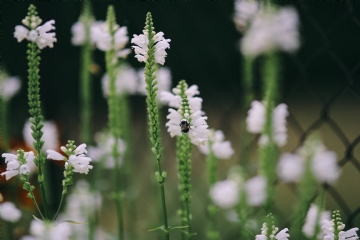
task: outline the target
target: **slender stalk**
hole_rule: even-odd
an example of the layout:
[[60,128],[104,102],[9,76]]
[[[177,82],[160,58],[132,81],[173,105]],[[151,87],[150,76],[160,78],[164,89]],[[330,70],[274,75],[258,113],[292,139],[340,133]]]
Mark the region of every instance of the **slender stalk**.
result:
[[83,1],[83,11],[82,16],[85,28],[85,40],[81,50],[81,71],[80,73],[81,85],[80,89],[81,93],[81,122],[80,137],[82,142],[86,143],[90,143],[91,139],[91,128],[90,124],[91,120],[91,102],[92,96],[91,85],[92,81],[91,77],[90,66],[92,62],[92,50],[90,40],[90,34],[91,14],[91,10],[90,1]]
[[166,172],[162,171],[161,163],[162,153],[160,130],[159,121],[159,112],[157,103],[156,98],[156,92],[157,90],[155,78],[156,78],[155,71],[156,73],[155,58],[154,34],[154,30],[153,23],[151,13],[148,13],[146,19],[146,24],[145,29],[147,32],[149,41],[148,46],[148,58],[146,62],[145,69],[145,79],[147,87],[147,95],[146,99],[149,122],[150,139],[153,147],[151,148],[156,158],[158,171],[155,173],[157,180],[160,185],[161,197],[161,204],[163,212],[163,224],[162,228],[164,233],[164,238],[167,240],[169,239],[169,228],[168,224],[167,215],[165,193],[164,184],[166,177]]
[[[107,73],[109,77],[109,94],[108,98],[109,114],[109,124],[111,133],[114,138],[113,152],[112,151],[115,162],[115,192],[116,197],[115,198],[117,210],[118,226],[118,239],[120,240],[124,239],[123,222],[122,202],[120,180],[120,170],[119,161],[120,155],[118,149],[118,138],[120,137],[119,116],[120,112],[119,105],[117,101],[115,79],[116,81],[116,59],[117,59],[114,48],[109,49],[111,50],[106,51],[106,65]],[[115,44],[114,36],[115,32],[115,15],[114,8],[111,4],[108,8],[107,19],[108,27],[111,38],[111,45],[114,46]]]
[[40,85],[39,81],[40,77],[38,74],[39,70],[40,59],[39,55],[40,51],[37,47],[36,43],[32,42],[28,44],[28,58],[29,68],[28,72],[29,86],[28,90],[29,106],[29,112],[32,117],[30,121],[32,123],[32,127],[33,131],[32,135],[35,140],[33,143],[33,145],[37,153],[37,157],[33,160],[38,167],[39,172],[38,179],[39,184],[43,201],[45,218],[48,219],[47,205],[44,181],[43,169],[42,168],[45,162],[45,158],[42,152],[42,148],[44,143],[41,139],[43,134],[42,130],[43,124],[42,126],[43,117],[41,113],[40,101],[40,97],[39,93],[40,89]]
[[62,194],[60,202],[57,210],[55,215],[53,219],[53,221],[54,223],[58,215],[63,204],[63,202],[65,198],[65,194]]

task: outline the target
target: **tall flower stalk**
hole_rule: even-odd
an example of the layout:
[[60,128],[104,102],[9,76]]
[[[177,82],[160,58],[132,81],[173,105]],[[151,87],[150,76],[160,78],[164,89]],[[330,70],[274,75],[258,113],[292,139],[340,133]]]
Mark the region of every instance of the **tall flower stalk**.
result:
[[164,39],[162,31],[156,34],[154,30],[152,17],[151,13],[147,13],[145,27],[143,31],[144,34],[136,35],[132,38],[131,42],[138,46],[132,46],[136,53],[135,57],[141,62],[145,62],[145,70],[144,70],[147,93],[146,101],[147,105],[149,130],[152,147],[151,149],[155,156],[158,170],[155,174],[160,187],[161,197],[161,202],[163,217],[163,226],[158,229],[163,230],[165,239],[169,239],[169,228],[168,224],[164,184],[166,177],[166,172],[163,171],[161,165],[162,152],[160,131],[159,114],[158,105],[156,100],[157,92],[157,82],[155,81],[156,75],[156,63],[164,65],[166,54],[165,49],[170,47],[169,46],[170,39]]
[[90,126],[91,118],[91,110],[92,88],[91,73],[90,69],[92,62],[92,48],[90,36],[90,29],[91,25],[94,20],[92,16],[91,1],[84,1],[82,13],[80,19],[84,26],[85,36],[81,51],[81,68],[80,77],[81,85],[80,89],[81,93],[81,118],[80,139],[81,141],[89,144],[91,140],[91,124]]
[[54,32],[48,32],[56,28],[52,25],[56,22],[51,20],[40,26],[39,26],[42,21],[38,16],[35,6],[31,4],[29,7],[27,17],[21,21],[27,28],[21,25],[16,26],[15,29],[14,36],[19,42],[25,39],[29,40],[27,53],[28,55],[28,76],[29,84],[28,86],[29,112],[31,116],[30,121],[31,123],[32,135],[34,139],[33,145],[37,153],[34,161],[39,170],[38,180],[40,187],[44,208],[44,217],[49,220],[44,182],[44,171],[45,157],[42,150],[44,143],[41,139],[43,132],[42,130],[43,126],[43,117],[41,112],[40,99],[39,67],[40,63],[40,49],[47,47],[53,48],[53,43],[57,41]]
[[[114,176],[115,174],[115,198],[117,211],[118,227],[118,236],[119,240],[124,239],[123,220],[122,197],[121,189],[120,168],[119,163],[120,153],[118,150],[118,140],[120,136],[119,119],[120,110],[117,97],[115,81],[116,77],[117,56],[116,55],[115,47],[109,47],[105,54],[106,61],[106,65],[107,73],[109,77],[109,94],[108,98],[109,114],[109,125],[111,133],[115,139],[114,144],[112,150],[112,154],[115,161]],[[117,29],[114,7],[112,5],[108,7],[107,18],[106,22],[107,26],[106,27],[110,36],[110,46],[115,46],[115,33]]]

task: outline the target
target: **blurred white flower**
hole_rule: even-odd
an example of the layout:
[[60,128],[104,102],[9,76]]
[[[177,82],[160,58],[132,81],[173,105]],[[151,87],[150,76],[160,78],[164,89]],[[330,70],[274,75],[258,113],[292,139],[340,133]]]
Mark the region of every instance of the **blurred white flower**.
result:
[[[284,146],[287,142],[287,135],[286,118],[288,115],[287,105],[283,103],[275,107],[272,114],[272,128],[273,136],[272,138],[278,146]],[[266,118],[265,113],[266,109],[263,103],[255,100],[251,103],[251,107],[248,112],[248,115],[246,119],[247,127],[248,131],[252,133],[262,133],[265,124]],[[262,135],[259,139],[259,145],[266,145],[269,141],[268,136]]]
[[[146,61],[148,57],[148,45],[149,41],[148,37],[148,33],[145,29],[142,34],[138,35],[134,34],[132,40],[131,38],[131,43],[135,44],[137,46],[131,46],[134,50],[136,55],[135,56],[139,62],[146,62]],[[163,37],[164,33],[162,32],[157,32],[153,37],[153,39],[155,43],[155,62],[160,64],[163,65],[165,61],[165,56],[166,58],[167,54],[165,50],[170,47],[169,42],[171,41],[170,39],[166,39]]]
[[66,223],[60,223],[56,224],[49,222],[46,223],[41,221],[41,222],[37,220],[32,220],[30,224],[30,233],[34,236],[35,236],[37,240],[70,240],[71,229],[70,228],[70,224]]
[[239,199],[239,186],[237,182],[233,180],[223,180],[225,181],[220,181],[216,183],[211,187],[210,191],[210,195],[214,203],[218,206],[222,208],[230,208],[234,206],[238,203]]
[[[36,22],[32,21],[32,22],[31,26],[27,25],[31,29],[30,31],[26,28],[18,24],[15,28],[14,37],[20,42],[25,39],[36,43],[39,49],[42,49],[48,46],[48,47],[53,48],[53,43],[57,41],[55,37],[56,33],[50,31],[55,29],[55,26],[52,26],[55,24],[55,20],[50,20],[35,29],[35,27],[39,24],[32,25]],[[41,20],[40,18],[40,22],[41,24]]]
[[[331,215],[330,211],[324,211],[323,210],[317,224],[316,221],[319,213],[318,207],[314,204],[311,204],[311,205],[307,213],[304,226],[303,225],[302,231],[307,238],[311,238],[314,236],[315,232],[316,225],[318,224],[321,225],[321,223],[325,220],[331,221]],[[323,234],[319,234],[318,239],[322,239],[324,238]]]
[[278,10],[263,8],[257,13],[251,22],[250,26],[247,31],[241,42],[241,49],[243,54],[255,56],[259,55],[274,49],[280,49],[287,52],[293,52],[298,49],[300,44],[298,27],[299,23],[298,15],[295,9],[288,7],[283,7]]
[[[170,91],[171,83],[172,83],[171,72],[169,68],[165,67],[159,67],[155,73],[156,77],[155,81],[157,81],[157,89],[158,87],[156,99],[159,104],[164,105],[168,103],[169,101],[164,100],[161,96],[162,96],[161,93],[165,92],[171,94],[169,91]],[[140,82],[138,86],[138,90],[137,90],[140,94],[145,95],[147,94],[145,78],[144,69],[138,70],[138,74]],[[182,99],[178,96],[180,103]],[[168,105],[172,108],[174,106]],[[180,104],[177,106],[180,107]]]
[[2,75],[0,81],[1,81],[0,86],[0,94],[3,100],[7,101],[13,97],[20,89],[21,85],[21,82],[19,78],[17,77],[8,77],[4,75]]
[[5,176],[7,181],[8,180],[15,176],[19,174],[26,175],[30,173],[30,170],[34,170],[35,169],[34,158],[35,158],[34,154],[31,150],[30,152],[25,152],[24,156],[25,160],[25,164],[21,162],[21,158],[19,161],[19,155],[15,155],[10,153],[3,153],[1,157],[5,158],[5,163],[7,163],[7,167],[5,172],[1,173],[1,176]]
[[304,159],[300,156],[297,154],[287,153],[285,153],[281,155],[278,165],[278,175],[282,181],[287,182],[296,182],[300,180],[303,174],[304,170]]
[[[127,64],[123,64],[117,69],[117,73],[115,81],[116,91],[117,94],[120,95],[124,93],[133,94],[137,91],[138,84],[137,79],[137,74],[135,70],[128,65]],[[103,95],[108,98],[109,92],[109,78],[107,74],[105,74],[102,79],[102,85]]]
[[250,206],[258,206],[264,203],[264,202],[266,198],[266,180],[261,176],[256,176],[246,181],[245,185],[245,189],[247,196],[247,201]]
[[1,208],[0,215],[1,219],[2,219],[5,221],[12,222],[16,222],[20,219],[22,214],[20,210],[17,208],[16,207],[14,203],[10,202],[4,202],[0,204],[0,210]]
[[337,160],[336,153],[332,151],[319,151],[314,155],[312,163],[312,169],[316,178],[321,182],[324,183],[332,183],[339,177],[340,171],[339,173],[339,168],[337,164]]
[[[112,169],[115,167],[115,161],[112,155],[113,145],[115,144],[115,140],[113,136],[107,133],[97,133],[95,139],[97,143],[97,147],[90,146],[88,149],[88,156],[92,158],[94,162],[103,162],[105,168]],[[124,141],[123,140],[119,138],[117,144],[117,150],[119,151],[120,155],[119,160],[118,158],[119,164],[120,166],[122,163],[123,158],[122,157],[126,149],[126,145]]]
[[90,34],[91,40],[96,46],[99,50],[106,51],[113,49],[116,53],[117,57],[126,58],[129,53],[130,53],[130,49],[124,49],[129,40],[127,28],[126,26],[120,27],[117,25],[114,26],[115,30],[114,37],[114,43],[112,46],[111,36],[109,32],[109,28],[107,22],[101,21],[97,21],[92,24],[90,30]]
[[198,146],[200,151],[205,155],[208,155],[210,152],[210,148],[216,158],[221,159],[228,159],[234,154],[234,150],[232,149],[231,144],[229,141],[224,141],[225,139],[223,132],[220,130],[216,130],[218,131],[211,130],[208,135],[209,137],[209,141],[208,141],[203,145]]
[[82,45],[85,41],[86,36],[85,27],[84,23],[80,21],[79,21],[75,23],[74,23],[71,28],[72,38],[71,40],[72,44],[77,46]]
[[[55,122],[51,121],[45,121],[43,124],[43,129],[42,127],[43,135],[41,139],[43,141],[44,141],[43,149],[54,149],[58,148],[59,144],[59,137],[57,128]],[[23,136],[26,143],[29,147],[33,147],[34,137],[33,139],[32,133],[31,124],[29,120],[28,119],[24,126],[23,131]]]
[[260,6],[259,2],[255,1],[235,1],[235,12],[234,17],[233,19],[237,27],[237,29],[241,32],[245,31],[248,25],[251,21],[260,8]]

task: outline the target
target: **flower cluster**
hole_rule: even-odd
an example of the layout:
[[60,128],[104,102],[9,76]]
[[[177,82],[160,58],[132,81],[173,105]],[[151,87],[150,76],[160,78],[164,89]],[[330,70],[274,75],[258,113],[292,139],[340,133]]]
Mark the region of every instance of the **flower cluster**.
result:
[[[273,136],[271,137],[275,143],[279,146],[284,146],[287,142],[287,137],[286,118],[288,115],[287,105],[283,103],[277,106],[273,111],[272,118],[272,132]],[[248,131],[252,133],[262,133],[264,128],[265,122],[266,121],[265,114],[266,109],[264,104],[256,100],[251,103],[251,107],[249,111],[248,110],[248,115],[246,119],[247,127]],[[269,136],[262,135],[259,140],[259,145],[266,145],[269,140]]]
[[[115,140],[113,136],[112,136],[108,133],[97,133],[95,137],[96,143],[97,141],[97,145],[96,147],[90,146],[88,149],[88,156],[95,161],[103,161],[104,167],[109,169],[113,169],[115,165],[115,161],[113,155],[112,156],[113,147],[115,143]],[[122,163],[122,156],[126,149],[126,145],[124,141],[121,140],[123,139],[118,138],[117,144],[117,149],[121,156],[117,159],[120,161],[119,164],[120,166]]]
[[14,37],[20,42],[25,39],[32,42],[36,43],[39,49],[42,49],[48,46],[48,47],[53,48],[53,43],[57,41],[55,37],[55,33],[50,31],[55,29],[54,25],[56,20],[51,20],[40,26],[42,20],[38,16],[34,6],[30,4],[28,16],[23,19],[22,22],[26,27],[18,24],[15,28]]
[[259,2],[255,1],[235,1],[235,14],[233,20],[235,23],[237,28],[240,32],[244,32],[247,29],[248,25],[254,17],[259,10],[260,6]]
[[205,142],[205,144],[199,146],[199,150],[205,155],[207,155],[211,152],[213,152],[214,156],[219,159],[228,159],[234,154],[234,150],[232,149],[230,141],[224,141],[225,137],[222,131],[220,130],[215,131],[210,129],[209,134],[209,141]]
[[[170,114],[166,118],[170,120],[166,124],[168,131],[172,137],[177,136],[181,136],[182,132],[179,124],[181,123],[182,119],[186,119],[190,125],[190,129],[188,133],[192,143],[196,145],[204,145],[208,140],[208,126],[206,122],[207,118],[201,110],[202,106],[202,98],[194,96],[199,94],[198,88],[195,84],[190,87],[184,82],[186,81],[181,81],[172,91],[174,94],[165,91],[160,93],[161,97],[161,100],[168,103],[170,107],[179,108],[177,110],[170,108],[169,110]],[[182,94],[182,88],[184,91]],[[185,101],[188,104],[184,104]]]
[[83,173],[88,174],[89,170],[93,168],[93,166],[89,165],[92,160],[91,158],[87,157],[86,156],[87,152],[86,148],[86,144],[82,144],[77,147],[72,147],[74,142],[70,141],[68,142],[72,142],[67,146],[69,147],[61,146],[61,148],[60,148],[62,152],[69,156],[68,158],[57,152],[53,150],[47,150],[47,157],[48,159],[57,160],[63,160],[67,163],[65,163],[65,167],[66,169],[69,165],[73,167],[73,172]]
[[[287,52],[292,52],[298,49],[300,44],[298,27],[299,23],[298,15],[295,9],[288,7],[284,7],[277,10],[270,8],[264,8],[266,7],[260,9],[253,18],[247,31],[241,42],[241,49],[243,54],[255,56],[259,55],[274,49],[280,49]],[[251,8],[249,7],[245,9],[254,13],[255,7]]]
[[[335,152],[326,150],[325,146],[321,144],[315,148],[314,153],[311,159],[311,169],[315,177],[319,182],[324,183],[332,183],[338,178],[339,174],[339,169],[337,163],[337,157]],[[296,182],[301,180],[304,174],[305,168],[305,161],[307,153],[305,151],[304,146],[297,151],[299,152],[294,154],[290,153],[286,153],[281,156],[278,166],[278,174],[281,179],[286,182]]]
[[337,239],[342,240],[357,240],[360,238],[359,237],[356,232],[360,229],[356,228],[353,228],[347,231],[341,231],[345,228],[345,224],[342,223],[341,220],[340,214],[338,210],[337,210],[333,212],[331,221],[327,220],[323,220],[322,229],[325,235],[324,240],[333,240]]
[[[137,46],[131,46],[134,50],[136,55],[135,56],[139,62],[146,62],[148,57],[149,43],[149,35],[147,30],[143,30],[143,34],[138,35],[134,34],[132,40],[131,38],[131,43],[135,44]],[[167,54],[165,50],[170,47],[169,42],[172,40],[163,38],[164,34],[163,32],[159,32],[157,33],[153,32],[153,37],[151,42],[156,45],[155,46],[155,62],[160,64],[163,65],[165,61],[165,56],[166,58]]]
[[[98,49],[104,51],[115,50],[117,57],[124,58],[130,53],[130,49],[124,49],[129,40],[127,28],[126,26],[120,27],[115,23],[113,31],[115,31],[114,36],[114,42],[112,42],[112,38],[110,32],[108,23],[103,21],[97,21],[92,24],[90,31],[90,36],[91,42],[95,44]],[[84,31],[83,29],[79,32]]]
[[5,172],[1,173],[1,176],[5,176],[7,181],[8,180],[17,175],[20,173],[22,175],[29,175],[31,170],[35,168],[34,159],[35,157],[33,152],[32,151],[28,152],[24,152],[21,150],[19,150],[17,155],[16,155],[9,153],[3,153],[1,157],[5,158],[5,163],[7,163],[7,167]]
[[274,225],[273,217],[270,213],[267,217],[268,221],[263,223],[261,230],[261,234],[260,235],[256,235],[255,240],[288,240],[290,236],[287,232],[288,232],[288,228],[285,228],[279,232],[279,228]]

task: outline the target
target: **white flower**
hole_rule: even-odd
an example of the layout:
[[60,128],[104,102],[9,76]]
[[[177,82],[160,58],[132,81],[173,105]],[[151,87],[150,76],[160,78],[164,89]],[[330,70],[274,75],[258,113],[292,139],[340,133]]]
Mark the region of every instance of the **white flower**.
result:
[[265,201],[266,197],[266,180],[261,176],[255,176],[247,181],[245,184],[245,189],[247,196],[247,201],[250,206],[258,206],[262,204]]
[[[44,143],[43,149],[54,149],[58,148],[59,144],[59,140],[58,139],[59,137],[57,128],[55,122],[51,121],[45,121],[43,124],[42,132],[43,130],[43,135],[41,139]],[[35,141],[32,135],[32,133],[31,124],[29,120],[25,123],[23,130],[23,136],[26,143],[29,147],[33,147],[33,142]]]
[[[201,105],[202,99],[198,97],[194,97],[195,94],[199,94],[198,87],[194,85],[185,90],[186,97],[189,104],[189,109],[183,110],[180,104],[178,111],[176,111],[173,109],[169,109],[170,114],[166,118],[170,120],[166,124],[168,131],[172,137],[177,136],[181,136],[182,134],[180,126],[179,126],[182,119],[189,119],[190,129],[188,133],[192,143],[199,146],[205,144],[208,140],[208,134],[209,130],[206,122],[207,118],[201,110]],[[180,88],[180,85],[173,89],[174,94],[161,92],[162,100],[170,103],[176,108],[176,106],[179,102],[179,98],[175,96],[180,96],[180,101],[181,103]],[[181,111],[184,114],[180,114]]]
[[247,119],[246,117],[247,128],[250,133],[261,133],[263,129],[263,127],[265,123],[265,107],[261,102],[254,100],[251,104],[251,108],[249,109]]
[[[287,136],[286,117],[288,116],[287,105],[283,103],[275,107],[272,114],[272,125],[273,139],[275,143],[279,146],[284,146],[287,141]],[[251,107],[249,111],[248,110],[248,115],[246,119],[247,127],[248,131],[252,133],[262,133],[265,123],[266,119],[265,114],[266,109],[263,103],[255,100],[251,103]],[[264,145],[268,144],[269,140],[268,136],[262,135],[259,139],[259,145]]]
[[[155,73],[156,77],[155,81],[157,81],[157,85],[155,86],[159,89],[155,92],[157,93],[156,99],[157,97],[157,102],[162,105],[168,104],[169,101],[163,98],[161,94],[163,93],[167,93],[171,95],[173,94],[169,93],[171,85],[172,80],[171,76],[171,72],[169,68],[165,67],[159,67]],[[143,95],[147,94],[145,78],[144,69],[138,70],[138,74],[140,82],[138,86],[138,92]],[[169,104],[169,106],[172,107],[180,107],[180,103],[178,106],[173,106]],[[178,96],[180,102],[181,102],[181,98]]]
[[88,174],[89,170],[93,168],[93,166],[91,165],[89,165],[92,160],[91,158],[80,155],[81,156],[71,155],[69,158],[69,162],[74,168],[73,172],[83,173]]
[[7,101],[13,97],[19,90],[21,86],[21,82],[19,78],[17,77],[9,77],[1,76],[2,79],[0,79],[1,83],[0,88],[0,94],[3,100]]
[[[318,223],[316,223],[317,217],[319,213],[318,212],[318,208],[315,204],[311,204],[311,205],[307,213],[304,226],[303,225],[302,231],[307,238],[311,238],[313,237],[315,233],[315,229],[317,224],[321,225],[321,223],[325,220],[331,220],[331,215],[330,211],[326,211],[322,212]],[[318,238],[321,239],[325,236],[322,236]]]
[[266,9],[261,9],[253,19],[250,26],[241,42],[241,49],[244,54],[256,56],[271,50],[272,49],[280,49],[288,52],[292,52],[298,49],[300,44],[299,39],[298,23],[299,23],[297,12],[293,8],[285,7],[275,12],[275,10],[269,11]]
[[109,32],[108,22],[98,21],[92,25],[90,29],[90,33],[91,41],[95,43],[96,47],[100,50],[104,51],[108,51],[112,49],[115,50],[117,56],[125,58],[130,51],[125,49],[124,49],[129,39],[130,38],[126,35],[128,34],[126,26],[120,27],[117,25],[114,26],[115,30],[116,30],[114,34],[114,43],[112,46],[111,36]]
[[258,11],[259,9],[259,3],[256,1],[235,1],[235,14],[233,19],[239,31],[243,32],[247,27],[247,26],[252,19]]
[[[55,20],[50,20],[35,29],[35,27],[39,24],[32,25],[30,31],[24,27],[18,24],[15,28],[14,37],[20,42],[25,39],[29,41],[36,42],[37,45],[39,49],[42,49],[48,46],[48,47],[53,48],[53,43],[57,41],[55,37],[56,33],[50,31],[55,29],[54,24],[55,24]],[[31,22],[34,23],[36,22]]]
[[276,234],[275,238],[278,240],[289,240],[287,239],[291,236],[286,232],[288,232],[288,228],[286,228],[282,230],[277,234]]
[[30,173],[30,170],[32,170],[35,168],[34,159],[34,154],[31,150],[30,152],[26,152],[25,151],[24,156],[26,163],[21,163],[19,159],[17,158],[20,156],[8,153],[3,153],[2,156],[7,164],[6,172],[1,173],[1,176],[5,176],[7,181],[8,180],[15,176],[19,174],[26,175]]
[[215,157],[219,159],[228,159],[234,154],[234,150],[232,149],[231,144],[229,141],[224,141],[225,138],[223,133],[220,129],[216,131],[209,131],[209,141],[204,144],[206,145],[203,145],[199,146],[199,150],[204,154],[207,155],[210,153],[210,149],[209,145],[211,144],[211,149]]
[[46,150],[47,156],[48,159],[57,160],[64,160],[64,156],[57,152],[53,150]]
[[[137,90],[137,74],[135,70],[128,65],[127,64],[123,64],[117,69],[117,73],[115,81],[116,90],[116,94],[120,95],[124,93],[134,94]],[[103,93],[105,97],[108,97],[109,93],[109,78],[107,74],[105,74],[102,79],[102,87]]]
[[30,226],[30,233],[38,238],[36,239],[39,240],[70,240],[71,229],[70,228],[70,224],[66,223],[64,223],[54,224],[49,222],[47,223],[41,221],[41,222],[37,220],[32,220]]
[[296,154],[289,153],[285,153],[281,155],[278,165],[278,174],[281,179],[285,182],[296,182],[300,180],[303,174],[304,170],[304,159],[300,156]]
[[[135,58],[137,58],[139,62],[146,62],[148,57],[148,43],[149,45],[148,33],[145,29],[142,34],[138,35],[134,34],[132,40],[131,38],[131,43],[132,43],[138,46],[132,46],[135,52]],[[157,32],[153,37],[153,39],[155,43],[155,62],[160,64],[163,65],[165,61],[165,56],[166,58],[167,54],[165,50],[170,47],[169,42],[171,41],[170,39],[166,39],[163,37],[164,33],[162,32]]]
[[72,39],[71,40],[72,44],[77,46],[81,45],[85,42],[86,36],[85,26],[83,22],[79,21],[79,22],[74,23],[71,28],[72,35]]
[[[97,162],[102,161],[104,162],[104,167],[109,169],[113,169],[115,166],[115,161],[112,155],[113,145],[114,147],[115,142],[115,138],[111,135],[107,133],[97,133],[95,138],[97,143],[97,147],[89,147],[88,151],[88,156],[92,158],[93,160]],[[122,157],[126,149],[126,145],[124,141],[122,139],[118,138],[117,145],[117,149],[120,154],[120,156],[118,160],[120,166],[122,163]]]
[[[261,230],[261,235],[256,235],[255,240],[264,240],[271,239],[284,240],[288,240],[290,236],[287,232],[288,232],[288,228],[285,228],[276,234],[276,233],[279,229],[273,225],[272,225],[270,229],[268,229],[267,224],[265,223],[263,223]],[[267,235],[270,230],[271,230],[270,234],[269,235],[270,238],[269,239]]]
[[339,240],[358,240],[359,238],[356,232],[360,229],[357,228],[353,228],[347,231],[346,232],[342,231],[339,234]]
[[316,153],[312,161],[312,169],[316,178],[321,182],[326,183],[332,183],[338,178],[339,174],[339,166],[338,168],[336,157],[336,153],[332,151],[321,151]]
[[2,202],[4,203],[0,204],[0,210],[1,208],[0,215],[1,219],[2,219],[9,222],[16,222],[20,219],[22,214],[20,210],[16,208],[15,204],[11,202]]
[[226,180],[215,183],[211,188],[210,191],[210,195],[212,199],[216,205],[222,208],[230,208],[234,206],[238,203],[239,199],[239,187],[237,182],[233,180]]

